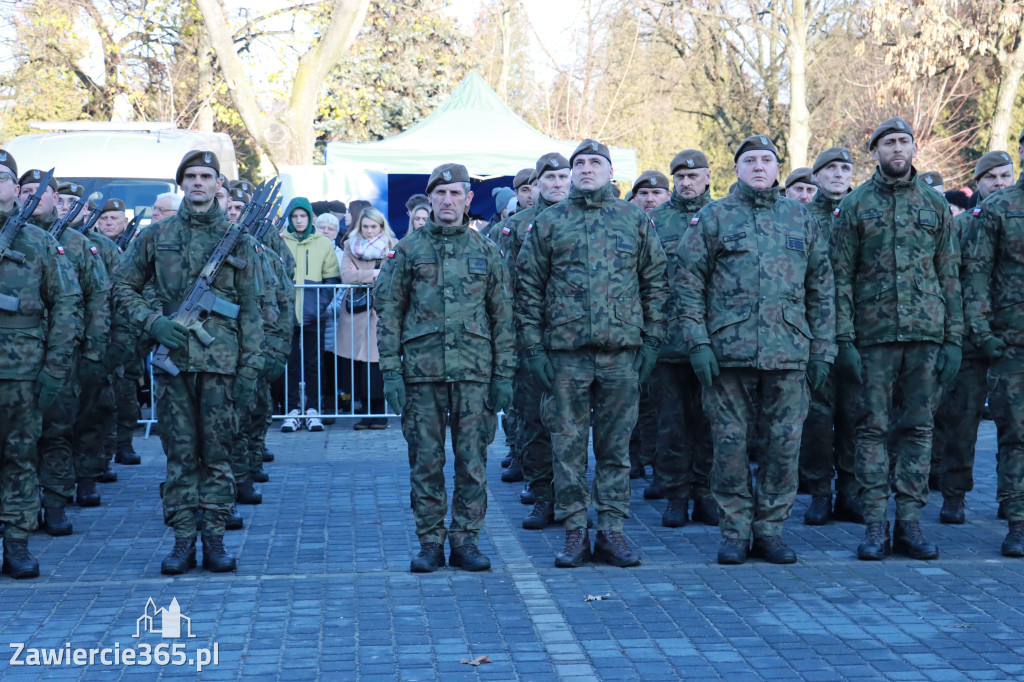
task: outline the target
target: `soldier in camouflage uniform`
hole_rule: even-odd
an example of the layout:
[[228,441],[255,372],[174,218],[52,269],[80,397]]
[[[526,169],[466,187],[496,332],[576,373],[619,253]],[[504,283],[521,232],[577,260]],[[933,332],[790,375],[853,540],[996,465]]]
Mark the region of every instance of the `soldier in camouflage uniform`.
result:
[[[935,417],[931,462],[932,474],[938,473],[939,489],[944,497],[939,519],[944,524],[965,524],[965,494],[973,489],[973,470],[978,431],[988,391],[987,380],[989,361],[984,352],[973,344],[969,338],[963,338],[963,360],[954,382],[946,385]],[[979,200],[983,201],[1001,190],[1014,184],[1014,171],[1012,158],[1005,152],[988,152],[977,162],[974,174]],[[961,284],[966,290],[967,240],[976,228],[974,217],[982,211],[980,205],[972,211],[961,213],[953,218],[954,231],[963,255],[960,270]]]
[[[200,150],[185,155],[175,177],[186,195],[178,214],[148,227],[135,239],[117,267],[114,289],[116,302],[134,325],[170,350],[170,360],[181,370],[176,377],[158,370],[155,389],[161,441],[167,457],[167,477],[163,487],[164,521],[175,530],[175,548],[162,562],[161,571],[166,574],[184,573],[196,564],[196,513],[203,509],[203,567],[215,572],[234,571],[237,562],[224,550],[223,533],[236,492],[231,466],[231,445],[237,433],[237,406],[247,404],[264,363],[262,353],[264,330],[258,306],[261,276],[255,260],[258,244],[250,235],[242,235],[231,253],[244,262],[237,267],[225,262],[210,285],[214,295],[239,306],[236,320],[214,314],[203,325],[214,341],[204,347],[188,328],[172,319],[229,226],[225,214],[215,202],[215,191],[220,187],[218,159],[214,153]],[[152,280],[163,314],[153,313],[142,289]]]
[[[949,208],[944,198],[918,181],[912,162],[917,150],[910,124],[896,117],[883,122],[870,137],[869,149],[878,166],[871,179],[843,198],[832,226],[831,253],[836,275],[838,368],[857,389],[856,471],[864,507],[866,527],[865,542],[858,547],[858,559],[881,560],[890,550],[918,559],[936,559],[939,550],[924,535],[919,523],[922,508],[927,502],[933,417],[944,384],[954,379],[960,366],[963,313],[959,275],[959,247],[954,236]],[[895,542],[890,543],[887,515],[890,455],[886,448],[893,428],[896,500]],[[894,396],[901,394],[902,417],[896,425],[890,422]]]
[[[545,387],[529,373],[523,354],[519,352],[513,403],[520,418],[517,442],[524,475],[533,498],[533,507],[522,522],[522,528],[540,530],[554,522],[554,499],[551,436],[541,419],[540,406]],[[567,197],[570,189],[569,161],[556,152],[543,155],[538,159],[535,170],[530,171],[536,176],[535,183],[539,189],[538,195],[531,207],[519,212],[503,227],[499,241],[500,254],[508,266],[514,299],[518,298],[515,274],[516,260],[538,214]]]
[[[689,361],[689,349],[683,337],[682,319],[675,315],[667,315],[666,334],[652,379],[657,382],[657,403],[658,435],[654,466],[654,484],[661,486],[668,501],[661,525],[674,528],[684,526],[689,520],[689,503],[693,500],[693,521],[716,527],[720,521],[718,505],[710,491],[710,476],[713,459],[711,428],[701,403],[701,387]],[[710,169],[705,155],[699,150],[688,149],[680,152],[672,159],[670,166],[675,188],[670,200],[649,213],[668,259],[667,276],[671,287],[677,279],[675,254],[693,216],[710,202]]]
[[[74,430],[82,385],[98,382],[103,375],[103,356],[109,344],[110,322],[110,281],[96,247],[85,237],[74,229],[64,229],[59,240],[82,291],[84,334],[81,346],[76,350],[71,371],[71,380],[64,385],[60,395],[43,414],[43,432],[38,445],[39,477],[43,492],[43,526],[47,533],[55,536],[72,534],[73,528],[65,513],[65,507],[75,496]],[[35,226],[48,231],[58,218],[56,204],[58,183],[54,178],[45,188],[40,188],[39,181],[45,173],[35,169],[25,172],[20,181],[20,194],[24,202],[39,189],[45,189],[31,219]],[[99,506],[100,499],[95,487],[95,477],[78,480],[77,503],[83,507]]]
[[780,193],[786,197],[796,201],[801,204],[807,206],[812,202],[817,192],[817,187],[814,183],[812,178],[813,172],[813,168],[801,167],[792,171],[787,177],[784,186],[784,190]]
[[[470,571],[489,570],[491,561],[478,550],[479,533],[486,513],[486,449],[495,436],[496,414],[511,405],[514,370],[514,332],[507,274],[494,244],[468,227],[465,211],[473,198],[467,168],[458,164],[443,164],[432,171],[426,189],[433,210],[426,226],[404,238],[388,255],[375,288],[374,305],[379,317],[377,336],[385,395],[390,408],[402,416],[402,428],[409,447],[413,510],[421,549],[410,565],[411,572],[432,572],[445,565],[443,544],[447,536],[451,545],[450,564]],[[445,424],[450,426],[455,457],[455,485],[452,497],[452,523],[446,531],[447,495],[444,478]]]
[[[798,483],[797,473],[802,426],[808,410],[808,387],[821,388],[835,356],[834,281],[826,245],[817,222],[798,202],[780,196],[777,181],[779,166],[777,147],[764,135],[754,135],[743,140],[734,156],[738,184],[734,194],[710,204],[696,213],[676,253],[677,271],[672,300],[677,305],[694,372],[704,388],[703,401],[712,429],[715,455],[710,488],[722,510],[719,564],[744,563],[753,533],[752,554],[773,563],[794,563],[798,558],[781,538],[782,525],[792,510]],[[751,482],[748,442],[752,438],[764,444],[755,489]]]
[[[804,516],[804,523],[808,525],[824,525],[833,517],[839,520],[864,523],[854,464],[855,436],[856,423],[851,408],[854,394],[833,365],[822,388],[811,392],[808,415],[803,428],[799,470],[800,488],[812,496],[810,504]],[[819,154],[812,167],[812,177],[818,188],[807,208],[817,220],[826,245],[830,239],[834,214],[844,196],[849,192],[853,173],[852,159],[848,148],[832,147]],[[835,475],[835,504],[833,509],[832,480]]]
[[[1008,521],[1009,530],[1002,544],[1001,553],[1009,557],[1024,557],[1024,304],[1024,211],[1024,175],[1015,184],[989,197],[975,211],[973,223],[968,231],[963,254],[965,319],[969,320],[971,341],[991,362],[988,376],[989,404],[998,435],[997,498]],[[1019,139],[1019,154],[1024,161],[1024,132]]]
[[[42,432],[42,415],[63,392],[63,387],[73,381],[74,352],[82,331],[81,290],[60,245],[43,230],[26,223],[17,233],[7,252],[0,257],[0,520],[4,525],[4,550],[2,572],[16,578],[30,578],[39,576],[39,566],[28,550],[28,538],[36,528],[40,503],[36,448]],[[17,204],[17,165],[12,155],[0,149],[0,226],[20,210]],[[22,263],[15,252],[25,255]]]
[[[664,333],[664,308],[667,292],[664,252],[648,217],[637,207],[614,198],[611,181],[613,174],[609,149],[597,140],[585,139],[570,158],[573,188],[566,200],[539,213],[518,257],[516,314],[520,332],[518,342],[527,367],[545,389],[541,404],[541,418],[551,434],[554,472],[555,517],[566,529],[565,546],[554,562],[558,567],[578,567],[591,556],[586,513],[592,499],[598,514],[598,532],[593,554],[598,560],[622,567],[641,563],[622,535],[623,522],[630,510],[628,439],[637,419],[639,387],[653,369]],[[587,489],[588,439],[592,424],[596,462],[593,495]]]

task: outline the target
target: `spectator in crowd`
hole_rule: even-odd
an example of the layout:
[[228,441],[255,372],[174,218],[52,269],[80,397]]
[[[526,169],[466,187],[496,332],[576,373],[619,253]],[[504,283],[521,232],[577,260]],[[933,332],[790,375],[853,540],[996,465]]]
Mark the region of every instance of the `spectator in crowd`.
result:
[[970,202],[970,198],[963,190],[950,190],[943,193],[951,209],[952,215],[956,216],[968,210]]
[[310,202],[305,197],[296,197],[286,206],[287,225],[282,238],[295,261],[294,281],[296,285],[296,327],[294,331],[292,351],[287,366],[287,400],[288,416],[282,424],[281,431],[295,432],[304,424],[311,431],[322,431],[324,427],[318,412],[319,392],[310,389],[318,386],[318,358],[320,354],[322,331],[327,321],[326,309],[331,297],[329,290],[316,288],[304,289],[298,285],[339,284],[340,280],[339,266],[334,250],[334,243],[317,231],[313,223],[313,212]]
[[[322,324],[325,338],[322,355],[321,386],[325,409],[338,413],[338,396],[341,388],[349,385],[346,367],[340,378],[334,355],[338,309],[334,304],[328,308],[327,315]],[[315,220],[316,230],[333,244],[340,271],[342,262],[343,250],[337,245],[340,243],[339,236],[340,221],[332,211],[319,214]],[[325,423],[332,424],[334,419],[324,419]]]
[[182,197],[172,192],[167,192],[157,195],[153,203],[151,221],[154,223],[167,217],[176,214],[181,203]]
[[[362,402],[364,414],[383,414],[384,409],[383,377],[379,368],[379,358],[377,342],[377,314],[364,288],[349,289],[340,302],[335,353],[351,362],[353,369],[354,398]],[[341,267],[341,279],[344,284],[365,285],[375,284],[384,260],[397,241],[384,215],[377,209],[370,207],[362,210],[359,222],[351,229],[346,237]],[[387,418],[363,418],[353,426],[355,430],[387,428]]]
[[423,227],[429,219],[430,213],[430,207],[426,202],[412,207],[410,213],[410,232],[415,231]]
[[407,210],[407,214],[411,219],[416,208],[420,206],[427,206],[429,211],[429,202],[425,194],[414,194],[408,198],[405,204]]
[[356,199],[349,203],[345,217],[345,234],[340,245],[343,249],[345,242],[351,233],[353,228],[357,225],[362,211],[372,206],[371,202],[364,200]]

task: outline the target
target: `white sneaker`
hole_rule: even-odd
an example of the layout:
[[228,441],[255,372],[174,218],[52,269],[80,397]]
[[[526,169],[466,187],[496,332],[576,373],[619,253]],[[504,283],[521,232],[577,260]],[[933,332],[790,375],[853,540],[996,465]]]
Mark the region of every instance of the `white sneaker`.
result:
[[319,432],[325,430],[322,422],[318,415],[318,411],[314,408],[308,408],[306,414],[306,428],[311,432]]
[[299,418],[301,414],[298,409],[293,409],[288,413],[288,417],[283,422],[281,428],[281,432],[296,432],[300,427],[300,420]]

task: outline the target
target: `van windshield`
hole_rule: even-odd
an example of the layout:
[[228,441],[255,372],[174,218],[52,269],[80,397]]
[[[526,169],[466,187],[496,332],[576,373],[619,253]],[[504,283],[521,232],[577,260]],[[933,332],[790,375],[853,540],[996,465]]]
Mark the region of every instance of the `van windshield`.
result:
[[61,180],[81,184],[89,193],[88,198],[95,200],[100,205],[107,200],[114,198],[122,200],[127,208],[126,213],[130,218],[143,209],[150,212],[156,196],[162,193],[175,192],[177,188],[173,182],[153,179],[69,177],[62,177]]

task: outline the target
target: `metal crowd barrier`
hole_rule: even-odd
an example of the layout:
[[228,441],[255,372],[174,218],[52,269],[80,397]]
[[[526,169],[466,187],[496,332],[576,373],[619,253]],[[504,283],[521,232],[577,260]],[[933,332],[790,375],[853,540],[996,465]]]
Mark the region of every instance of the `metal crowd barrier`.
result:
[[[371,337],[369,315],[363,315],[365,322],[357,327],[356,320],[360,314],[349,315],[344,310],[344,297],[347,291],[355,293],[372,290],[372,285],[302,284],[295,287],[300,294],[297,299],[302,301],[314,291],[317,299],[315,323],[304,326],[296,325],[296,335],[293,339],[293,349],[298,349],[299,389],[302,393],[299,399],[301,418],[305,418],[308,408],[315,408],[320,419],[348,417],[369,418],[394,417],[393,411],[373,412],[356,400],[356,381],[355,340],[363,335],[367,348],[377,340]],[[290,400],[289,379],[292,368],[288,367],[275,385],[283,386],[283,411],[273,413],[274,421],[288,418]],[[145,410],[139,424],[145,425],[147,438],[157,421],[156,390],[150,390],[150,409]],[[315,376],[306,377],[307,334],[316,334],[316,351]],[[348,323],[349,339],[348,348],[337,348],[340,326]],[[365,386],[360,382],[361,394],[367,396],[371,394],[371,372],[366,371]],[[150,357],[147,357],[146,368],[151,387],[155,387],[158,377],[154,375]],[[328,325],[335,330],[334,348],[326,348],[326,336]],[[324,361],[328,352],[335,358],[331,368],[324,368]],[[348,407],[342,411],[342,396],[348,394]],[[335,350],[348,356],[335,355]],[[347,378],[344,371],[347,365]]]

